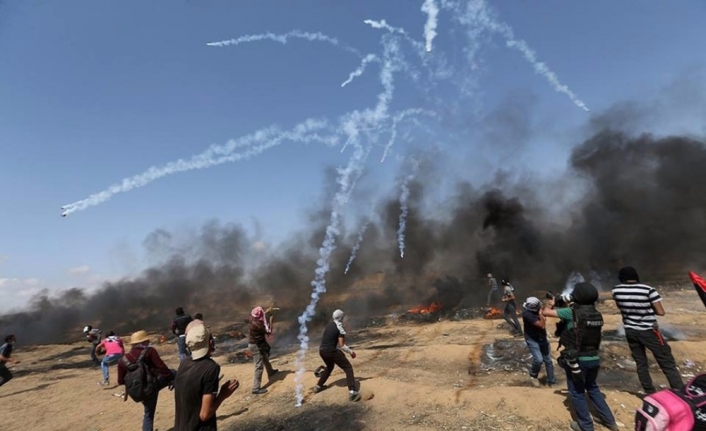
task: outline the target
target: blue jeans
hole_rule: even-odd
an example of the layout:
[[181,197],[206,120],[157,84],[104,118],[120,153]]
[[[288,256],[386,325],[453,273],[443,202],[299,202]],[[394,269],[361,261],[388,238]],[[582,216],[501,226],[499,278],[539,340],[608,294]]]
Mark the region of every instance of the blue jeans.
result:
[[142,431],[153,431],[154,421],[154,416],[155,416],[159,392],[157,392],[152,396],[142,401],[144,409],[144,413]]
[[576,417],[576,419],[582,431],[594,431],[594,424],[589,410],[588,401],[586,395],[590,398],[599,416],[599,420],[606,424],[614,424],[616,421],[599,388],[596,381],[600,366],[600,360],[593,360],[589,361],[578,361],[583,374],[584,382],[573,382],[571,370],[565,368],[567,376],[567,385],[571,401]]
[[115,364],[122,358],[123,354],[113,354],[111,355],[107,355],[102,359],[101,363],[101,367],[103,376],[103,380],[108,381],[109,379],[109,366]]
[[187,348],[186,343],[186,339],[185,335],[181,335],[177,337],[177,341],[178,351],[180,361],[183,361],[186,357],[190,357],[191,355]]
[[557,383],[555,378],[553,364],[550,352],[550,345],[547,339],[545,338],[539,341],[532,339],[525,335],[525,340],[528,347],[533,358],[533,360],[529,374],[533,378],[537,378],[542,365],[544,362],[547,379],[547,383],[552,385]]

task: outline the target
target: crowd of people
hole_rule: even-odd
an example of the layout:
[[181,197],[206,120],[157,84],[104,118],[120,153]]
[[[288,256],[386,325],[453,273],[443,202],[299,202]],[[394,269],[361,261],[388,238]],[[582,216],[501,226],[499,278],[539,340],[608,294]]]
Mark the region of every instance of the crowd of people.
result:
[[[217,430],[216,413],[221,404],[240,387],[237,378],[221,383],[220,366],[211,357],[215,350],[215,341],[201,313],[190,316],[179,306],[169,328],[175,336],[180,364],[177,369],[170,369],[162,359],[144,329],[130,335],[128,352],[122,339],[111,330],[103,340],[101,330],[88,324],[83,331],[89,344],[91,361],[101,367],[102,377],[99,385],[109,385],[109,366],[117,364],[117,385],[124,385],[123,400],[130,398],[143,405],[142,431],[152,431],[159,392],[166,388],[174,391],[175,409],[174,431]],[[577,283],[569,296],[551,297],[544,301],[531,295],[522,304],[522,325],[518,322],[515,290],[508,279],[501,279],[500,288],[492,274],[488,274],[488,305],[494,304],[494,297],[502,291],[500,300],[504,305],[504,318],[514,335],[523,336],[533,360],[528,371],[531,386],[542,387],[538,376],[544,364],[547,386],[551,387],[557,384],[547,327],[547,318],[558,318],[557,330],[554,334],[561,350],[556,362],[564,371],[570,401],[574,416],[569,426],[575,431],[594,431],[590,405],[597,416],[597,422],[614,431],[619,429],[616,420],[599,387],[600,353],[603,317],[596,307],[599,296],[595,286],[586,282]],[[621,314],[627,342],[636,365],[638,377],[644,394],[652,394],[657,390],[650,375],[646,351],[650,351],[664,374],[671,388],[678,389],[685,386],[669,345],[660,332],[657,317],[666,314],[660,294],[651,286],[641,283],[637,271],[631,267],[623,267],[618,274],[619,283],[612,288],[612,296]],[[326,383],[336,365],[345,372],[349,400],[355,402],[361,399],[355,379],[353,367],[346,355],[356,359],[356,352],[347,345],[343,310],[333,312],[331,321],[324,328],[318,352],[324,364],[316,370],[317,383],[313,388],[313,394],[326,390]],[[255,364],[251,394],[262,395],[268,392],[261,384],[264,370],[270,382],[279,372],[270,363],[271,347],[267,339],[273,334],[274,313],[259,306],[252,309],[249,323],[248,346]],[[13,378],[6,364],[20,363],[12,354],[16,336],[7,335],[0,349],[0,387]]]

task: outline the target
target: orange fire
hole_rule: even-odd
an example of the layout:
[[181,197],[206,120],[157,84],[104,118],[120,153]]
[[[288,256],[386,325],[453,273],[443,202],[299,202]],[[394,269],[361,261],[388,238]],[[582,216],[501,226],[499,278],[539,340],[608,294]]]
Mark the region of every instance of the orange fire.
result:
[[487,319],[497,319],[502,317],[503,315],[503,310],[500,309],[495,307],[492,307],[485,313],[484,318]]
[[433,302],[427,307],[425,307],[421,305],[408,310],[407,311],[408,313],[415,314],[429,314],[440,310],[442,305],[438,302]]

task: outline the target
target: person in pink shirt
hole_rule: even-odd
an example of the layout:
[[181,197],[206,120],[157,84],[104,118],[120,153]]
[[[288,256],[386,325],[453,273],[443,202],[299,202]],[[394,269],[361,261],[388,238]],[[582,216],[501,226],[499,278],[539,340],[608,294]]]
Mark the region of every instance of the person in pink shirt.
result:
[[112,331],[110,331],[105,339],[97,346],[96,350],[99,351],[105,350],[105,355],[101,362],[101,366],[103,379],[99,384],[104,386],[109,384],[109,366],[117,363],[121,359],[124,354],[124,348],[122,340]]

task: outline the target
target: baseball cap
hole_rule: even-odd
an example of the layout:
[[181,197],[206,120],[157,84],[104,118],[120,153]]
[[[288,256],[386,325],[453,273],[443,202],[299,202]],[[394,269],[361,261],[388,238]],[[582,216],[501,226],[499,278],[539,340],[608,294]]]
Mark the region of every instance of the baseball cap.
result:
[[187,346],[191,352],[191,357],[195,360],[200,359],[208,355],[211,336],[210,331],[202,324],[198,324],[191,328],[186,335],[186,342]]

